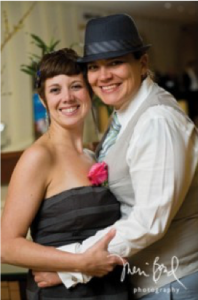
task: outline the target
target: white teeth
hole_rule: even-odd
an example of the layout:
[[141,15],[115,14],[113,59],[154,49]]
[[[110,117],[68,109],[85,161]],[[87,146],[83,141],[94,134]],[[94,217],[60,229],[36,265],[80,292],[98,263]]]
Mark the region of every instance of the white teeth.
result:
[[76,109],[77,111],[77,107],[71,107],[73,108],[62,109],[62,112],[69,113],[71,113],[75,111]]
[[108,90],[106,91],[113,89],[117,87],[116,85],[112,85],[110,86],[103,86],[102,89],[104,90]]

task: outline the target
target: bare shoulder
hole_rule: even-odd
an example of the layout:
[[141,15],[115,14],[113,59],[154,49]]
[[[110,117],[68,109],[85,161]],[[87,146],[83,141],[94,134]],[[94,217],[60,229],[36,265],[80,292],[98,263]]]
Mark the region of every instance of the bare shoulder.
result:
[[51,156],[51,152],[50,148],[43,143],[35,143],[24,151],[24,157],[25,161],[26,159],[30,162],[35,163],[46,163],[50,161],[52,154]]
[[44,145],[38,144],[33,144],[33,145],[26,149],[22,155],[20,161],[21,159],[21,163],[26,163],[26,162],[31,165],[38,165],[42,164],[41,165],[45,164],[49,161],[50,157],[50,152]]
[[45,194],[49,184],[49,174],[51,162],[50,158],[51,154],[50,147],[45,143],[45,139],[41,139],[40,141],[36,141],[33,145],[26,149],[22,155],[15,168],[10,181],[8,189],[4,211],[4,221],[6,225],[8,221],[15,225],[15,234],[25,236],[27,232],[27,229],[31,223],[37,212],[39,207],[45,196]]
[[52,152],[48,146],[41,142],[35,142],[35,143],[25,150],[17,164],[17,165],[14,171],[18,173],[22,172],[23,174],[32,173],[33,175],[41,173],[46,174],[46,172],[48,172],[53,161],[52,158]]

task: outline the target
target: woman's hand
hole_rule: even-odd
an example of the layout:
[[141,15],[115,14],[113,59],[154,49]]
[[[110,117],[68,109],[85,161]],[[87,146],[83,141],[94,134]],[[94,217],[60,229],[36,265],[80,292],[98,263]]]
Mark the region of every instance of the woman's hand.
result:
[[126,260],[116,255],[110,254],[107,249],[108,249],[108,245],[110,242],[114,237],[116,233],[116,229],[111,229],[104,237],[93,246],[91,247],[83,253],[82,254],[82,258],[83,266],[81,270],[81,272],[87,275],[92,276],[101,277],[107,274],[113,270],[116,265],[121,265],[123,266],[126,261]]
[[43,288],[53,286],[55,286],[63,283],[56,272],[41,272],[33,271],[34,279],[38,286],[38,287]]
[[[123,266],[126,260],[118,256],[110,254],[107,250],[109,242],[114,238],[116,231],[112,229],[99,241],[93,246],[88,249],[88,250],[81,254],[82,258],[81,257],[82,264],[80,268],[79,267],[79,271],[90,276],[101,277],[107,274],[113,270],[116,265],[121,265]],[[54,286],[62,283],[57,273],[53,272],[41,272],[33,271],[34,279],[38,286],[42,288],[47,287]]]

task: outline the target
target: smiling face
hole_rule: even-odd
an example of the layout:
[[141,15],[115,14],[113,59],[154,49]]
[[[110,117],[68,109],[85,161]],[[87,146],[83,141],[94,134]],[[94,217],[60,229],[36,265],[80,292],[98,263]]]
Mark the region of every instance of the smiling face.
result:
[[139,59],[135,59],[132,53],[124,56],[117,58],[101,60],[96,61],[88,64],[88,80],[94,92],[105,104],[113,106],[117,109],[121,108],[126,104],[133,99],[134,96],[137,92],[140,87],[142,80],[142,76],[145,76],[147,71],[147,63],[148,61],[146,53]]
[[52,126],[55,123],[65,127],[69,127],[77,125],[82,124],[86,116],[90,109],[91,105],[91,99],[85,82],[82,74],[69,76],[65,75],[58,75],[51,78],[46,79],[45,84],[45,96],[47,108],[49,112]]

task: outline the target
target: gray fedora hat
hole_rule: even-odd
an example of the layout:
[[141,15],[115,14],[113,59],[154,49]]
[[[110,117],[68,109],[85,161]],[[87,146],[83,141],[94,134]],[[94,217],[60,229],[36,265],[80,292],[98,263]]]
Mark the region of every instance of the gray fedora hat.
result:
[[151,45],[144,45],[141,37],[138,32],[137,28],[134,21],[129,15],[125,14],[116,14],[114,15],[109,15],[109,16],[92,19],[87,23],[85,37],[84,53],[83,57],[79,58],[78,61],[80,63],[85,63],[95,61],[95,60],[112,58],[122,56],[131,53],[139,51],[147,50]]

